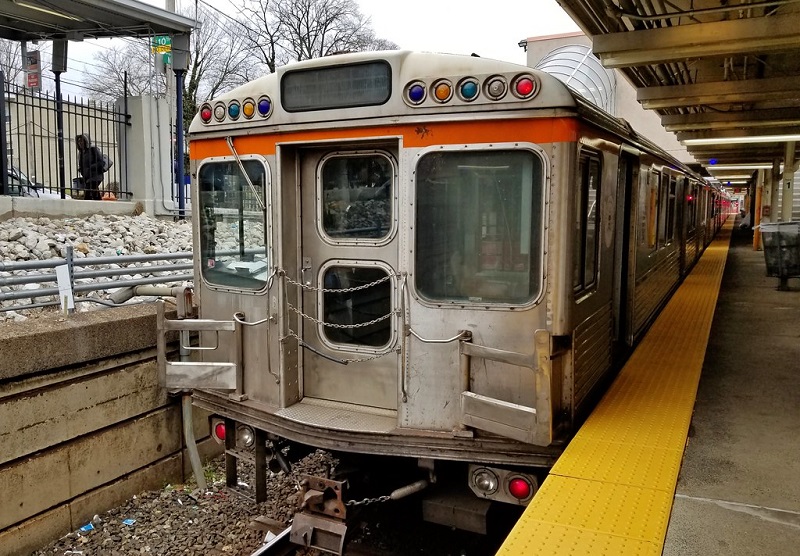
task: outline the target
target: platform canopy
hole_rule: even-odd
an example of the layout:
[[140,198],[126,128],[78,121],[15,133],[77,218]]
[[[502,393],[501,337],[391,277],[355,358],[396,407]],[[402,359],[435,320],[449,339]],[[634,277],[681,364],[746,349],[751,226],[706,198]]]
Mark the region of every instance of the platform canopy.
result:
[[189,35],[196,24],[194,20],[136,0],[0,0],[0,38],[18,41],[59,40],[80,41],[86,39],[117,37],[145,37],[157,35]]
[[606,68],[618,68],[637,89],[637,98],[644,108],[657,111],[666,130],[673,132],[700,164],[768,165],[787,156],[794,145],[796,162],[800,154],[800,2],[796,0],[676,0],[655,2],[648,0],[557,0],[563,8],[592,40],[594,53]]

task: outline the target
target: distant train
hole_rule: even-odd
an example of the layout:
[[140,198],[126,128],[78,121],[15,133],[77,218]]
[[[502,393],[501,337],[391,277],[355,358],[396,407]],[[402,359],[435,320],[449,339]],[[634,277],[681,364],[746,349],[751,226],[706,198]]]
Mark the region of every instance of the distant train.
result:
[[[403,457],[419,474],[403,493],[443,488],[443,469],[481,499],[525,505],[536,491],[539,472],[551,466],[623,361],[727,217],[727,196],[640,135],[625,122],[607,114],[550,75],[522,66],[477,57],[393,51],[348,54],[291,64],[202,105],[190,129],[195,266],[194,297],[199,319],[160,322],[160,328],[199,331],[192,362],[167,362],[163,348],[159,355],[167,386],[195,388],[192,403],[215,414],[213,433],[227,444],[228,482],[236,480],[236,459],[255,453],[257,497],[264,498],[265,465],[277,469],[306,447],[329,449],[341,454]],[[301,520],[298,534],[339,537],[338,521],[353,503],[343,489],[350,483],[320,478],[306,482],[306,506],[330,517],[330,524]],[[467,512],[455,503],[449,512],[451,525],[470,528]]]

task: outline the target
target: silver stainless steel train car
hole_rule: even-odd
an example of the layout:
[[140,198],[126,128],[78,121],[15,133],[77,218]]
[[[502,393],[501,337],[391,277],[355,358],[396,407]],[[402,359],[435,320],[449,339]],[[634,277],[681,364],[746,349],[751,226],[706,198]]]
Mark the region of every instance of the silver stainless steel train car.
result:
[[[160,329],[199,331],[191,361],[169,362],[159,354],[167,387],[194,388],[193,403],[220,416],[213,429],[226,442],[230,482],[245,447],[255,445],[258,496],[263,497],[264,464],[284,465],[303,446],[350,454],[398,456],[421,466],[424,480],[435,479],[441,467],[458,462],[458,479],[481,499],[525,505],[537,490],[536,470],[551,466],[624,357],[646,330],[723,221],[722,194],[621,121],[595,107],[552,76],[523,66],[475,57],[394,51],[341,55],[289,65],[203,104],[190,129],[195,266],[194,298],[199,318],[160,322]],[[338,512],[345,509],[347,495],[323,479],[308,491],[333,492]]]

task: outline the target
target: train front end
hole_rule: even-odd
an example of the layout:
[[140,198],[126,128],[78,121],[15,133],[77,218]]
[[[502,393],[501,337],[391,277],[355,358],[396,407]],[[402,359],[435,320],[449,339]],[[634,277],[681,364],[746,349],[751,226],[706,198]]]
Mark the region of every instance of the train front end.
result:
[[[213,430],[224,439],[229,466],[247,450],[254,450],[258,474],[287,467],[293,456],[318,447],[346,456],[391,456],[414,463],[426,484],[442,477],[438,469],[456,465],[460,482],[481,499],[526,505],[537,488],[535,470],[549,467],[558,455],[569,416],[567,314],[559,299],[571,291],[570,260],[547,253],[567,251],[568,236],[559,229],[567,219],[569,171],[553,171],[574,166],[577,129],[572,95],[551,77],[516,65],[471,57],[397,52],[344,55],[291,65],[203,105],[190,130],[197,317],[181,322],[198,337],[187,344],[185,361],[161,361],[166,387],[194,389],[194,404],[216,414]],[[181,329],[174,320],[161,329]]]

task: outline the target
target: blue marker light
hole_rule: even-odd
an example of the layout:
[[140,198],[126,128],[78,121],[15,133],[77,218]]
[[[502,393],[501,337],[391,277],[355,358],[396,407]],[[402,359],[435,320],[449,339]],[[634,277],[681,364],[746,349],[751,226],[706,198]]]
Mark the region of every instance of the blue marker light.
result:
[[414,103],[418,103],[422,101],[425,97],[425,88],[419,84],[415,84],[409,88],[408,92],[408,96],[409,100]]
[[713,158],[709,160],[709,164],[711,165],[715,165],[717,163],[717,159]]
[[467,81],[461,85],[461,93],[462,97],[466,100],[471,100],[477,96],[478,92],[478,86],[476,82],[472,81]]
[[258,103],[258,110],[261,115],[265,116],[269,114],[271,110],[271,104],[269,98],[261,98]]

